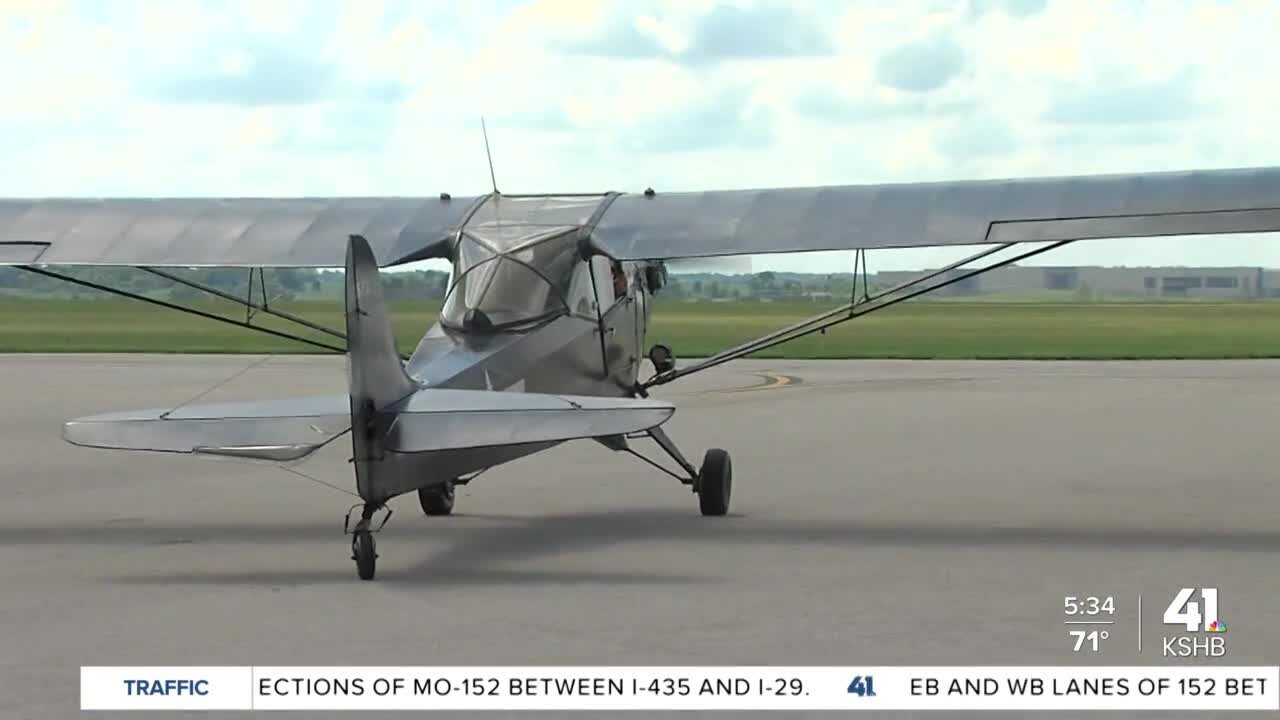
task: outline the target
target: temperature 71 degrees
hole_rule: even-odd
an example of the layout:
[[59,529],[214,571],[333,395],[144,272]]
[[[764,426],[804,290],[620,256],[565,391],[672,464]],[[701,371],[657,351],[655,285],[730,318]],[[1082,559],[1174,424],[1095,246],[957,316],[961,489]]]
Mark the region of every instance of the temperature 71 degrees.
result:
[[1073,652],[1080,652],[1083,646],[1089,642],[1089,650],[1093,652],[1097,652],[1101,641],[1106,640],[1109,636],[1109,631],[1105,630],[1093,630],[1089,631],[1081,630],[1075,630],[1068,633],[1076,639]]

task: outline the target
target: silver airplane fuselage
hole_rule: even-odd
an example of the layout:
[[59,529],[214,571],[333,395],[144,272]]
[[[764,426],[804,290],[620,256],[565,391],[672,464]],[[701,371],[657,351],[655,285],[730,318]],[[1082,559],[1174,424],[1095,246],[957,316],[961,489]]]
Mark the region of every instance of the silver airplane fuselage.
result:
[[[657,263],[637,262],[611,264],[603,256],[575,262],[573,275],[591,283],[587,304],[566,309],[522,326],[494,330],[461,326],[447,319],[448,306],[425,334],[405,364],[405,373],[423,388],[538,393],[552,395],[628,397],[635,395],[651,313],[652,283],[660,275]],[[448,449],[432,452],[395,454],[382,458],[377,487],[368,487],[372,501],[451,482],[463,476],[559,445],[558,441],[493,447]],[[619,296],[609,291],[623,287],[614,284],[613,268],[620,269],[625,278],[625,289]],[[500,277],[488,291],[502,292]]]

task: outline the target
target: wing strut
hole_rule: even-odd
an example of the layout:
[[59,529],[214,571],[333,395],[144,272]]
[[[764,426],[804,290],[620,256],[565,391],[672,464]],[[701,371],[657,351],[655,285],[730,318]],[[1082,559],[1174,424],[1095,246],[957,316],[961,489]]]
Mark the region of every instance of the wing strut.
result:
[[[339,353],[346,353],[346,348],[314,340],[297,335],[272,329],[175,303],[151,297],[87,280],[29,265],[19,265],[18,269],[100,291],[244,328]],[[164,273],[160,273],[151,268],[139,268],[177,281],[182,284],[232,301],[296,323],[342,337],[340,334],[291,315],[267,308],[217,290]]]
[[[1010,243],[994,246],[922,276],[874,294],[864,294],[864,299],[860,301],[854,296],[849,303],[721,352],[692,365],[656,375],[636,388],[636,393],[645,396],[649,388],[668,383],[680,378],[825,329],[870,313],[1066,245],[1076,240],[1063,240],[969,271],[954,275],[947,275],[962,266],[1012,247],[1017,243]],[[904,291],[923,284],[925,286],[904,294]]]
[[252,318],[251,313],[255,311],[265,313],[329,335],[343,340],[347,337],[342,333],[289,313],[268,307],[265,284],[261,268],[257,268],[263,299],[261,304],[255,303],[252,299],[254,285],[253,280],[253,269],[250,270],[247,300],[243,299],[212,287],[188,280],[172,273],[151,267],[139,267],[143,271],[185,286],[243,305],[246,309],[246,325]]

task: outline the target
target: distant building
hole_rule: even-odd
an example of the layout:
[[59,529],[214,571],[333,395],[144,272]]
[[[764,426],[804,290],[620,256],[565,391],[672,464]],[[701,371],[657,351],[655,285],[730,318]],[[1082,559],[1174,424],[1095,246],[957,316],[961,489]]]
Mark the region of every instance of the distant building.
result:
[[[1126,296],[1254,298],[1263,297],[1280,297],[1280,271],[1254,267],[1179,267],[1009,266],[963,280],[938,292],[953,295],[965,295],[1045,290],[1068,291],[1083,291]],[[920,276],[922,272],[882,272],[875,275],[880,285],[892,285]],[[952,271],[953,277],[966,271]]]

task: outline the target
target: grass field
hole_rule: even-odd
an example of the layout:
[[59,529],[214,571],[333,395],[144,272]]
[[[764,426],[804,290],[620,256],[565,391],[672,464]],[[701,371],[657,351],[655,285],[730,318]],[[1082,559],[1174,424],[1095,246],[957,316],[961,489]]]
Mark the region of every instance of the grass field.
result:
[[[834,328],[824,336],[813,336],[763,352],[759,357],[808,358],[970,358],[1115,359],[1280,357],[1280,303],[971,303],[949,301],[905,303]],[[0,352],[317,352],[305,345],[127,300],[0,300]],[[703,356],[822,311],[826,306],[809,303],[665,303],[657,306],[650,341],[670,344],[681,357]],[[435,319],[437,303],[393,303],[394,332],[407,352]],[[333,328],[342,328],[341,307],[337,302],[315,301],[286,304],[281,308]],[[243,319],[245,311],[228,302],[198,304],[201,309]],[[258,315],[264,326],[286,328],[285,324]],[[306,336],[342,344],[339,340],[309,331]]]

